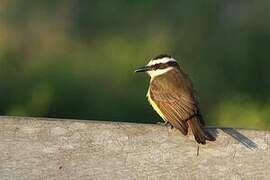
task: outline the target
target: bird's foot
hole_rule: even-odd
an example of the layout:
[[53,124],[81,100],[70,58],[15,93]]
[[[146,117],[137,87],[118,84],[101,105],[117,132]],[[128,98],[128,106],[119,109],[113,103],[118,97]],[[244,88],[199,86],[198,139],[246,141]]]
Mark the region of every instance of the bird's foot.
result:
[[166,127],[171,127],[169,128],[173,129],[173,126],[170,122],[166,121],[164,122],[157,122],[157,124],[162,125]]

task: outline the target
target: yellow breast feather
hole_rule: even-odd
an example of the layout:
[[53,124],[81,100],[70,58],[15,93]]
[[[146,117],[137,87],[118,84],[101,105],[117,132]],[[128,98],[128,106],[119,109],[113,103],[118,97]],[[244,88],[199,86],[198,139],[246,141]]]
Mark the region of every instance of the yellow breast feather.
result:
[[153,108],[164,121],[167,121],[165,117],[159,108],[156,104],[152,99],[150,94],[150,90],[148,90],[147,97],[149,102]]

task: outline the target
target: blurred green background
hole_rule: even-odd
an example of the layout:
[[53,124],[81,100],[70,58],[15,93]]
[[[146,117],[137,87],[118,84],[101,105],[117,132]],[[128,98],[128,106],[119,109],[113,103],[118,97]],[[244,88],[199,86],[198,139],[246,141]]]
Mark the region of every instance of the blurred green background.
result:
[[270,129],[270,70],[270,2],[266,0],[258,1],[217,1],[213,0],[199,1],[184,1],[174,0],[167,2],[159,0],[139,0],[135,1],[119,0],[112,1],[94,0],[37,0],[33,1],[17,0],[6,1],[0,0],[0,115],[35,116],[86,119],[153,123],[160,120],[145,98],[149,79],[146,75],[135,75],[133,71],[138,66],[144,65],[154,56],[161,53],[168,53],[175,57],[190,76],[198,93],[202,110],[208,125],[233,127]]

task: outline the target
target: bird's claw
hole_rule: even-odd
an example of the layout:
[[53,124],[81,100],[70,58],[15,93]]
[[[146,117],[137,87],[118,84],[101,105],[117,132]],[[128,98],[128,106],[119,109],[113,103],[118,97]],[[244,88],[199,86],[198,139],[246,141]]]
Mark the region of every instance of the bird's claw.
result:
[[157,124],[162,125],[166,127],[171,127],[169,128],[173,129],[173,125],[169,122],[168,121],[164,122],[157,122]]

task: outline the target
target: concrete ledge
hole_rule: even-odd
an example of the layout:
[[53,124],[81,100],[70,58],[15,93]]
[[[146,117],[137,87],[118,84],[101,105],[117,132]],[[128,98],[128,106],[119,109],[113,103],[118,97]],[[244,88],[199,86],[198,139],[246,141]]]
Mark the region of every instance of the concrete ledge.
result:
[[176,130],[164,127],[160,125],[140,124],[109,122],[63,120],[35,118],[0,117],[0,179],[103,179],[191,179],[269,179],[270,175],[270,131],[223,129],[218,129],[212,128],[211,132],[217,134],[217,142],[211,142],[204,146],[200,145],[200,153],[197,157],[197,145],[191,135],[184,137]]

